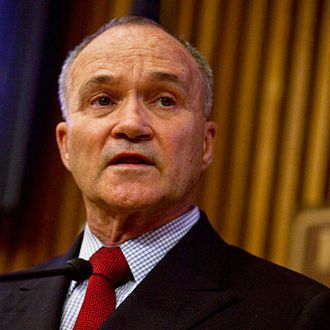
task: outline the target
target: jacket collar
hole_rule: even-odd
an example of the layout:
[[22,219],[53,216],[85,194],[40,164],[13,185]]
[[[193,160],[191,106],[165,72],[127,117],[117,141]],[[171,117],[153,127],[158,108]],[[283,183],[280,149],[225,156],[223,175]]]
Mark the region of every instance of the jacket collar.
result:
[[206,317],[228,306],[238,300],[237,290],[225,290],[224,283],[224,271],[227,245],[222,241],[209,224],[204,213],[201,219],[181,241],[173,248],[111,316],[101,329],[180,329],[192,327]]

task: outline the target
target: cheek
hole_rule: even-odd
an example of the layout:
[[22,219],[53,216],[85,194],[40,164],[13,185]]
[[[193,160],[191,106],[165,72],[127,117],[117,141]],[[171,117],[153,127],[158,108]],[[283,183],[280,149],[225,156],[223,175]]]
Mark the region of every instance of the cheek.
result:
[[73,128],[71,134],[69,142],[70,154],[70,161],[72,165],[76,169],[82,169],[86,170],[90,167],[95,164],[100,153],[101,147],[100,143],[101,141],[101,135],[86,125],[83,129],[81,126]]
[[109,134],[108,130],[108,126],[106,122],[99,121],[85,120],[79,120],[72,128],[71,132],[72,148],[76,149],[76,151],[92,150],[98,149],[100,145],[102,145],[107,138]]
[[203,142],[200,131],[197,129],[189,128],[184,129],[178,129],[176,134],[173,134],[171,139],[168,140],[172,142],[167,144],[167,147],[171,155],[168,160],[172,163],[173,168],[175,168],[175,175],[178,175],[182,177],[188,177],[190,173],[193,177],[197,171],[198,174],[200,172],[202,156]]

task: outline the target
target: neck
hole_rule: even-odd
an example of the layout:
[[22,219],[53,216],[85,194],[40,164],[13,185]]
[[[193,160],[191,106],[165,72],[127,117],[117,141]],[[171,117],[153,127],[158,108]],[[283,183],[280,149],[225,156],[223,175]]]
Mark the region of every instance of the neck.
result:
[[116,212],[102,209],[92,205],[85,203],[86,205],[88,224],[92,233],[104,244],[108,246],[118,245],[127,241],[135,238],[148,232],[156,229],[180,216],[186,212],[192,207],[192,203],[172,209],[168,208],[156,211],[149,210],[141,211],[142,210],[127,212]]

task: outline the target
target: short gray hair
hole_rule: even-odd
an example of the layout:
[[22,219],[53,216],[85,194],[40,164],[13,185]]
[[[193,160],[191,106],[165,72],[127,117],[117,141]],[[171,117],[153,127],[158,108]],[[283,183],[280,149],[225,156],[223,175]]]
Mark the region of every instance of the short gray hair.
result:
[[58,92],[59,100],[61,107],[63,118],[66,119],[68,113],[66,99],[68,76],[69,69],[74,61],[85,47],[104,32],[114,27],[124,25],[151,25],[159,28],[173,37],[188,51],[195,61],[202,76],[204,87],[204,114],[207,119],[210,115],[212,106],[212,101],[213,95],[212,91],[213,85],[213,77],[211,68],[205,59],[196,48],[195,48],[186,40],[168,31],[166,28],[152,20],[144,17],[134,16],[128,16],[113,19],[101,27],[93,34],[88,36],[69,53],[62,67],[58,82],[59,87]]

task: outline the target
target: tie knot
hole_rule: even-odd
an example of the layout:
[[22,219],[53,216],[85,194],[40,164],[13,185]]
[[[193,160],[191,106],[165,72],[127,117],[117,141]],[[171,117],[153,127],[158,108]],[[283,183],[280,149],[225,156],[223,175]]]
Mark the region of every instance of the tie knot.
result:
[[128,264],[124,255],[119,247],[113,248],[102,248],[95,252],[90,259],[93,266],[93,275],[100,275],[105,277],[111,281],[116,286],[127,281],[131,274]]

